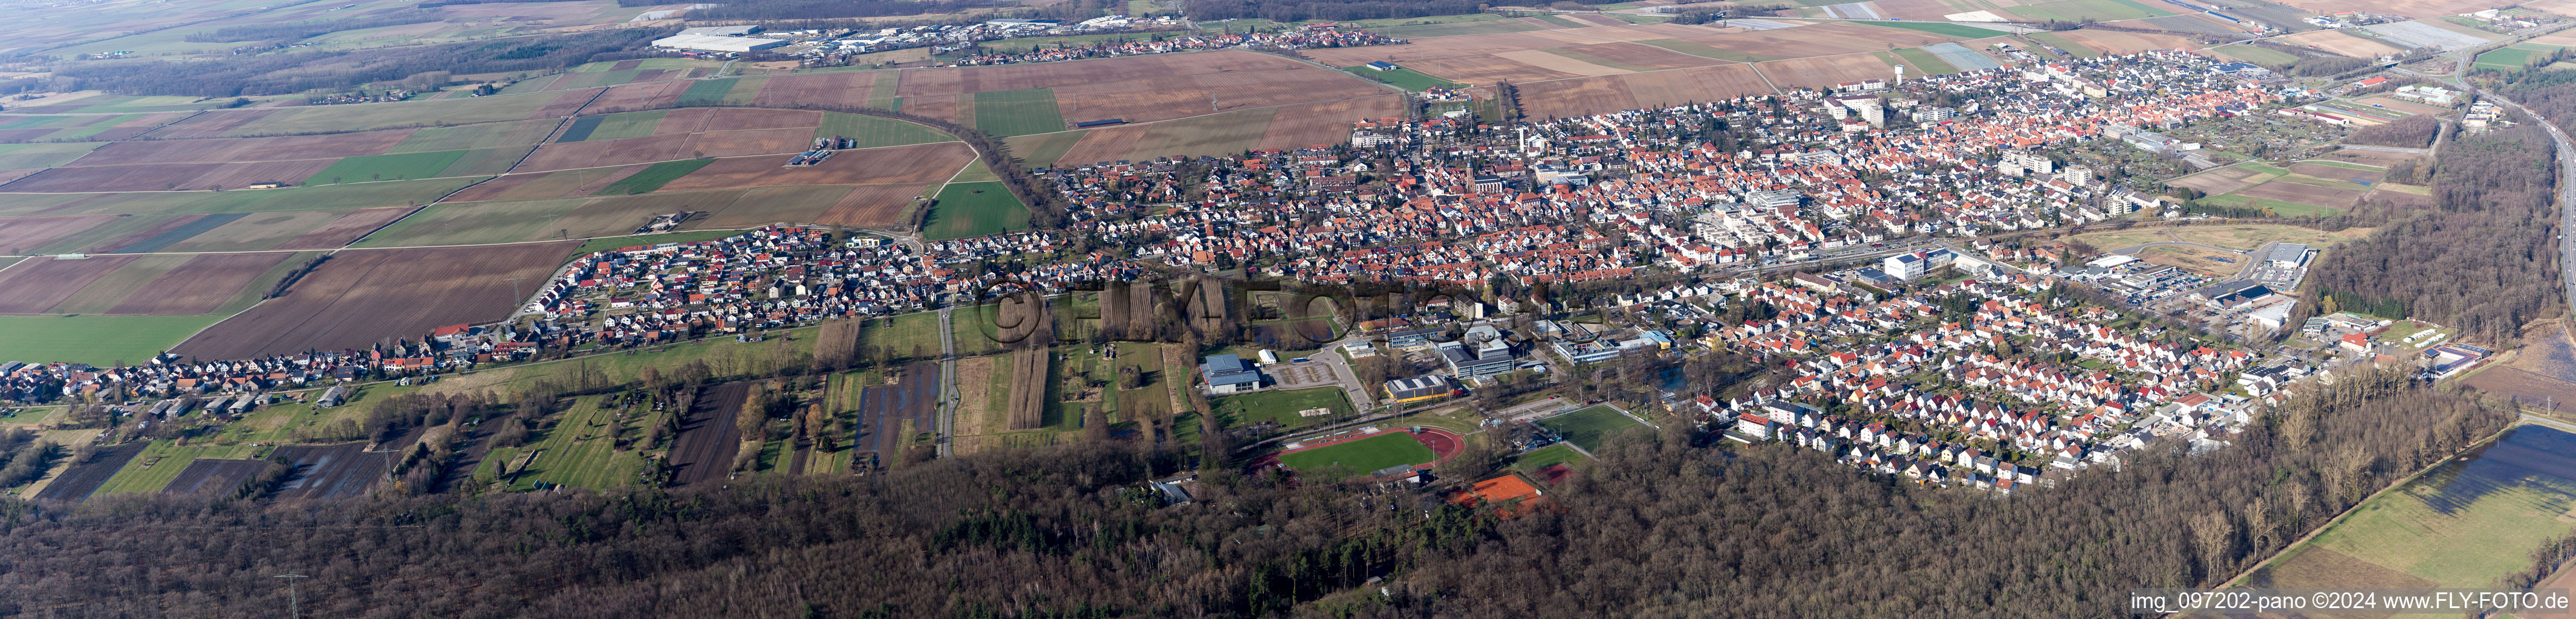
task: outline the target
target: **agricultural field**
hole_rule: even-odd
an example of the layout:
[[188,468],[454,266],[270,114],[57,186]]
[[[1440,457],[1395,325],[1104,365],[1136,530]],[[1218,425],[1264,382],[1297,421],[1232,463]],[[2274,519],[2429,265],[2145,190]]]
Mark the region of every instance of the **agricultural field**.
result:
[[1313,422],[1316,418],[1299,416],[1300,411],[1320,408],[1333,411],[1328,417],[1338,417],[1350,415],[1354,411],[1345,392],[1336,386],[1290,390],[1267,390],[1244,394],[1222,396],[1211,399],[1212,409],[1225,426],[1231,428],[1267,423],[1288,427],[1302,426]]
[[[2044,40],[2062,41],[2078,47],[2059,46],[2080,56],[2087,56],[2082,50],[2091,50],[2095,55],[2106,54],[2116,55],[2163,49],[2199,49],[2205,46],[2194,39],[2174,35],[2126,32],[2092,29],[2079,29],[2052,33],[2034,33],[2027,36]],[[2187,19],[2193,16],[2176,16],[2158,19]]]
[[630,409],[609,405],[612,396],[580,396],[559,414],[553,426],[535,433],[527,449],[541,454],[516,477],[519,487],[533,489],[540,483],[606,490],[637,485],[646,464],[642,449],[620,449],[615,436],[639,442],[660,415],[651,413],[646,405]]
[[360,240],[355,247],[406,247],[580,239],[627,236],[657,216],[682,211],[705,212],[683,225],[683,229],[744,229],[777,222],[805,222],[825,218],[854,196],[890,186],[782,186],[739,189],[664,191],[641,195],[438,204]]
[[2512,44],[2481,53],[2475,58],[2475,67],[2503,70],[2520,70],[2535,57],[2543,57],[2564,48],[2559,46],[2542,45],[2527,42]]
[[814,133],[814,138],[841,137],[857,140],[857,148],[870,148],[950,141],[956,138],[929,127],[892,119],[835,112],[826,112]]
[[1336,444],[1279,455],[1280,463],[1299,471],[1313,471],[1340,466],[1353,474],[1366,474],[1391,467],[1432,462],[1439,456],[1409,433],[1398,431]]
[[1433,88],[1458,89],[1468,85],[1427,75],[1409,68],[1399,67],[1393,70],[1382,71],[1362,66],[1342,68],[1355,75],[1396,86],[1409,91],[1420,92]]
[[102,257],[79,260],[39,259],[0,272],[0,287],[22,293],[0,303],[0,313],[135,316],[145,315],[186,316],[235,313],[253,303],[289,271],[319,253],[223,253]]
[[1028,228],[1030,215],[1027,208],[999,182],[949,184],[939,192],[923,230],[926,239],[941,240],[978,236]]
[[642,170],[613,182],[598,191],[593,195],[628,195],[652,192],[675,180],[699,170],[716,161],[715,159],[688,159],[655,163]]
[[2527,405],[2550,406],[2562,399],[2576,398],[2576,371],[2576,344],[2571,342],[2563,320],[2537,322],[2525,329],[2522,347],[2465,376],[2463,382],[2486,393],[2510,397]]
[[2306,47],[2348,57],[2370,59],[2385,55],[2399,55],[2405,50],[2381,40],[2363,35],[2352,29],[2337,28],[2320,30],[2281,37],[2277,41]]
[[0,316],[0,356],[13,360],[82,363],[106,367],[143,362],[175,346],[199,331],[222,320],[224,316]]
[[700,80],[693,81],[677,100],[677,104],[683,106],[739,105],[749,105],[753,103],[769,78],[763,77],[749,77]]
[[919,434],[935,431],[937,401],[941,394],[939,365],[931,362],[915,362],[895,371],[893,381],[885,384],[867,385],[862,389],[858,411],[858,430],[852,449],[861,452],[875,452],[882,462],[892,463],[900,459],[901,450],[919,443]]
[[375,343],[404,338],[415,339],[439,326],[496,320],[505,316],[535,285],[527,280],[542,280],[578,242],[563,242],[484,247],[341,251],[302,279],[285,294],[234,316],[177,346],[178,353],[208,359],[239,359],[316,349],[365,348]]
[[44,500],[79,501],[86,498],[148,446],[148,443],[132,442],[98,449],[94,457],[86,462],[74,462],[46,483],[33,498]]
[[2176,13],[2133,0],[2060,0],[2012,7],[2006,10],[2016,15],[2035,21],[2052,19],[2066,21],[2110,21],[2168,16]]
[[1538,30],[1544,27],[1494,14],[1467,14],[1461,15],[1345,21],[1341,23],[1387,36],[1413,39]]
[[[0,203],[0,243],[35,244],[22,235],[9,230],[20,220],[10,219],[41,214],[48,217],[101,216],[112,218],[121,215],[234,214],[338,210],[422,204],[482,179],[478,178],[439,178],[309,187],[215,192],[137,192],[19,195]],[[83,245],[62,251],[36,251],[31,253],[62,253],[88,247]],[[59,236],[48,236],[42,240],[61,240]]]
[[1405,99],[1399,95],[1383,94],[1378,96],[1234,111],[1177,120],[1089,129],[1056,160],[1065,165],[1122,159],[1150,159],[1154,157],[1239,154],[1255,148],[1295,148],[1340,142],[1347,137],[1352,119],[1363,117],[1384,117],[1404,114]]
[[91,496],[107,494],[146,494],[163,492],[186,472],[196,470],[198,475],[191,482],[200,482],[214,471],[199,469],[194,461],[203,458],[210,459],[258,462],[267,450],[246,445],[180,445],[174,440],[165,439],[153,441],[124,466],[98,486]]
[[1567,442],[1588,451],[1595,450],[1600,447],[1604,438],[1616,431],[1639,426],[1638,422],[1629,416],[1607,406],[1597,406],[1539,420],[1539,425],[1557,433]]
[[[46,116],[0,115],[0,140],[12,140],[24,142],[71,142],[89,140],[106,141],[131,139],[151,133],[168,124],[188,117],[189,113],[156,113],[103,116]],[[28,108],[11,108],[24,111]]]
[[2375,587],[2483,587],[2530,565],[2530,550],[2576,529],[2576,479],[2564,454],[2576,448],[2576,435],[2535,424],[2514,427],[2487,446],[2477,448],[2361,505],[2249,576],[2251,586],[2282,588]]
[[668,454],[672,474],[671,483],[676,486],[692,485],[726,478],[740,446],[741,437],[735,419],[752,392],[753,382],[734,382],[700,388],[693,404],[678,425],[680,431]]
[[[1387,91],[1341,72],[1287,59],[1239,50],[1224,50],[1030,64],[878,72],[900,75],[888,103],[903,111],[978,126],[976,93],[1052,88],[1060,117],[1077,121],[1122,118],[1130,122],[1149,122],[1225,111],[1383,95]],[[866,86],[871,98],[879,94],[883,79]],[[862,80],[845,78],[853,87]]]
[[561,121],[553,119],[541,119],[452,126],[423,128],[411,131],[399,142],[384,152],[397,153],[482,149],[512,146],[532,146],[541,142],[560,125]]
[[167,139],[292,135],[419,127],[463,125],[569,115],[595,93],[583,90],[554,94],[542,94],[343,105],[212,110],[150,132],[152,138]]
[[55,167],[69,164],[106,144],[97,142],[75,142],[65,143],[0,144],[0,170],[23,170]]
[[1066,127],[1056,94],[1048,87],[1016,90],[977,92],[973,94],[975,126],[979,131],[1002,137],[1063,131]]
[[570,124],[556,141],[567,142],[643,137],[654,135],[656,128],[669,112],[659,110],[638,112],[628,112],[580,117]]
[[615,166],[685,159],[765,155],[787,155],[809,150],[824,116],[820,111],[739,108],[683,108],[669,111],[653,125],[649,134],[625,137],[599,137],[595,133],[580,141],[561,140],[538,147],[517,170],[524,171],[565,170]]
[[399,180],[437,176],[466,155],[468,151],[456,150],[363,156],[343,158],[301,180],[305,185],[384,180]]

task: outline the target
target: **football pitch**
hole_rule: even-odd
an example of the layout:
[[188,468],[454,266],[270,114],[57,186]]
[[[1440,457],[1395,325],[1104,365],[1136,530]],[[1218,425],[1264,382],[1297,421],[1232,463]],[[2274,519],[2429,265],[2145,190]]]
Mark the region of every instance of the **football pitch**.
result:
[[1303,472],[1336,465],[1346,467],[1355,474],[1364,474],[1395,466],[1430,462],[1437,459],[1437,455],[1411,435],[1401,432],[1392,433],[1281,455],[1280,462]]

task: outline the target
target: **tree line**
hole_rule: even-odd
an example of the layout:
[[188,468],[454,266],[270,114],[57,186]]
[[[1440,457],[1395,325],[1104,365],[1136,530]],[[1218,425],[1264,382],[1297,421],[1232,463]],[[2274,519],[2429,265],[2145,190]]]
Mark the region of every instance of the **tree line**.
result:
[[[555,71],[591,62],[655,56],[649,42],[677,31],[671,28],[627,28],[501,40],[344,52],[287,52],[180,62],[152,60],[81,61],[59,65],[55,76],[65,90],[94,89],[116,94],[215,97],[276,95],[315,91],[341,91],[363,84],[399,80],[419,74],[442,71],[459,74]],[[281,34],[301,32],[281,25]]]
[[1348,20],[1404,18],[1480,13],[1484,6],[1470,0],[1421,0],[1403,1],[1381,0],[1187,0],[1183,11],[1193,19],[1202,21],[1241,18],[1256,18],[1282,22],[1317,20]]
[[343,31],[441,21],[434,12],[415,8],[345,19],[300,21],[223,27],[210,31],[190,33],[183,37],[185,41],[216,43],[248,41],[273,41],[288,42]]

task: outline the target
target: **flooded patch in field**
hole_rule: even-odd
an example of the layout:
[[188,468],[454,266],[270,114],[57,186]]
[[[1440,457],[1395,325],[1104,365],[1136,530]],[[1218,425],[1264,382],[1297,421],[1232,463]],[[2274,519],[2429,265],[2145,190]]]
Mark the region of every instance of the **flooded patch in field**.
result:
[[2527,425],[2513,428],[2492,444],[2474,450],[2463,460],[2447,463],[2406,487],[2404,491],[2442,514],[2453,514],[2492,494],[2509,490],[2528,491],[2520,495],[2534,503],[2531,508],[2552,514],[2565,514],[2576,505],[2576,454],[2576,434],[2541,426]]

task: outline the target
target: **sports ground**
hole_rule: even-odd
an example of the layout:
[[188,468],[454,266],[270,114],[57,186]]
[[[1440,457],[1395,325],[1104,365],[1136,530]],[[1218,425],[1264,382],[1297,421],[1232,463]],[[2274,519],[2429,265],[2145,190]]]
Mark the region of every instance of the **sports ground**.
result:
[[1255,459],[1253,470],[1276,466],[1303,471],[1338,465],[1360,475],[1394,467],[1435,463],[1458,453],[1464,444],[1464,438],[1452,431],[1422,426],[1419,432],[1400,427],[1391,429],[1366,428],[1293,443],[1282,451]]

